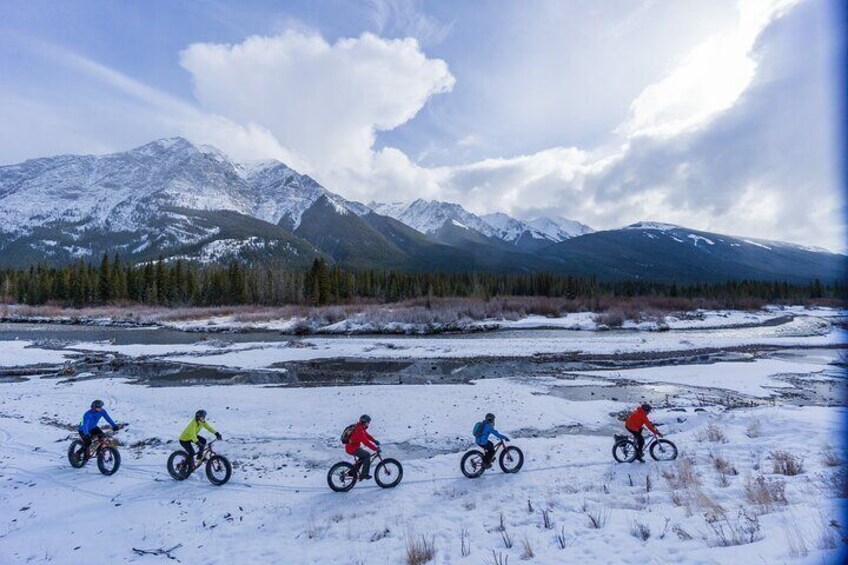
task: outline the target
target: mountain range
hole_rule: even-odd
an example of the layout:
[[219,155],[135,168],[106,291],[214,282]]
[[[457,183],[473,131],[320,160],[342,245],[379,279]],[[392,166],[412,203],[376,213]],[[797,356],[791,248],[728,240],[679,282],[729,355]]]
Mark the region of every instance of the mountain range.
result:
[[558,217],[540,217],[526,222],[503,213],[475,215],[456,203],[421,200],[390,203],[349,201],[278,161],[236,162],[212,146],[194,144],[182,138],[161,139],[128,151],[105,155],[68,155],[35,159],[0,168],[0,267],[19,267],[40,263],[61,264],[83,259],[96,261],[105,252],[133,261],[150,261],[160,256],[205,262],[241,261],[302,269],[319,256],[346,267],[424,271],[549,272],[597,277],[608,280],[635,279],[681,282],[714,282],[742,278],[798,282],[844,278],[845,256],[792,244],[721,235],[655,222],[642,222],[619,229],[598,231],[576,221]]

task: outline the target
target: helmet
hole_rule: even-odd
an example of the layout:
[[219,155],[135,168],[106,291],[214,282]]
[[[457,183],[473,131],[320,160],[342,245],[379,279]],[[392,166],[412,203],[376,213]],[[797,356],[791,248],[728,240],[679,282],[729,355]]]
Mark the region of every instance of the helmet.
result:
[[206,410],[201,410],[203,409],[199,410],[195,413],[195,418],[197,419],[201,418],[205,418],[207,414]]
[[364,414],[360,416],[359,421],[363,423],[369,423],[371,422],[371,418],[368,414]]
[[104,402],[102,400],[96,399],[98,400],[94,400],[91,404],[91,408],[101,408],[104,406]]
[[492,413],[487,413],[484,419],[489,422],[494,422],[495,418],[495,415]]
[[641,408],[647,413],[651,412],[652,408],[650,404],[645,403],[641,405]]

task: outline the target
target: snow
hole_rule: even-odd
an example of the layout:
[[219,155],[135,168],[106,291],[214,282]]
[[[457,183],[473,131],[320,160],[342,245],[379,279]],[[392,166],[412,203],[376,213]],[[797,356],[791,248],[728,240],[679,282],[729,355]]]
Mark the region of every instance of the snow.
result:
[[623,229],[641,230],[645,230],[668,231],[681,229],[681,227],[673,224],[649,221],[641,221],[627,226]]
[[547,238],[557,242],[574,237],[591,233],[594,233],[594,229],[577,221],[558,216],[552,217],[543,216],[532,220],[527,223],[532,227],[544,234]]
[[[624,430],[611,413],[630,407],[615,401],[572,401],[548,393],[558,380],[491,379],[466,385],[417,385],[293,388],[245,386],[144,387],[115,378],[67,381],[46,378],[0,385],[0,497],[6,510],[0,528],[0,553],[6,562],[80,563],[81,556],[96,554],[99,562],[157,562],[163,559],[137,556],[132,550],[178,547],[172,555],[186,563],[401,563],[409,540],[434,538],[437,564],[490,563],[493,551],[518,564],[525,539],[536,555],[530,563],[647,563],[668,559],[680,563],[735,563],[836,562],[839,558],[826,540],[830,531],[836,548],[843,533],[827,525],[846,510],[826,478],[841,469],[824,467],[820,454],[841,435],[846,408],[774,406],[728,410],[715,406],[694,413],[695,405],[681,405],[682,412],[656,410],[654,419],[670,423],[664,430],[692,463],[699,485],[677,489],[662,475],[679,472],[677,463],[615,464],[610,455],[612,433]],[[373,417],[371,432],[381,440],[385,455],[399,458],[404,466],[404,480],[395,490],[382,490],[369,481],[344,494],[331,493],[324,482],[328,467],[345,456],[337,440],[342,429],[364,411]],[[185,424],[199,406],[208,410],[210,421],[225,437],[215,448],[236,463],[232,480],[224,487],[212,487],[200,473],[181,483],[168,477],[164,464]],[[93,397],[103,399],[112,418],[131,425],[121,433],[123,464],[115,476],[101,476],[92,463],[82,469],[71,469],[64,454],[73,432],[58,426],[75,424]],[[464,479],[458,470],[460,455],[471,446],[471,427],[487,410],[497,414],[498,428],[525,452],[524,468],[513,476],[494,470],[475,480]],[[762,539],[732,547],[717,547],[707,520],[712,512],[732,523],[740,507],[756,516]],[[762,474],[769,481],[784,481],[787,504],[759,511],[746,501],[745,483]],[[805,472],[796,476],[775,475],[769,457],[777,449],[803,457]],[[718,455],[739,471],[723,485],[712,461]],[[601,511],[609,518],[601,530],[590,528],[587,514]],[[727,439],[713,443],[705,438],[708,425],[718,425]],[[645,542],[630,534],[637,521],[649,527],[651,536]],[[793,557],[790,534],[797,529],[806,549]],[[460,554],[460,532],[467,529],[471,553],[467,558]],[[557,534],[564,535],[569,546],[562,551],[554,541]],[[505,549],[500,523],[515,545]],[[758,421],[761,431],[754,441],[747,434]],[[126,445],[152,440],[152,445],[131,448]],[[545,529],[543,511],[548,514],[553,526]]]
[[524,336],[520,333],[492,337],[487,334],[478,334],[443,337],[373,337],[343,336],[330,338],[312,337],[284,342],[239,343],[233,346],[204,345],[184,346],[146,346],[78,343],[70,347],[77,351],[107,351],[132,356],[167,355],[169,360],[190,364],[251,369],[271,369],[275,364],[294,361],[343,358],[404,359],[423,359],[438,358],[467,359],[481,357],[504,358],[519,358],[576,353],[620,354],[653,351],[688,351],[709,348],[715,349],[753,345],[824,347],[844,343],[848,337],[848,332],[832,325],[826,318],[798,317],[780,326],[734,327],[723,328],[644,333],[636,331],[598,332],[573,331],[567,334]]
[[771,250],[772,248],[761,243],[756,242],[756,241],[745,239],[743,239],[744,242],[757,247],[760,247],[767,250]]
[[709,245],[713,245],[716,243],[715,242],[705,237],[700,236],[693,234],[688,234],[687,236],[688,238],[693,240],[693,243],[696,247],[699,241],[703,241]]
[[599,378],[634,381],[642,383],[663,383],[729,390],[756,397],[768,397],[774,395],[774,389],[795,387],[785,378],[802,375],[806,378],[825,379],[834,378],[832,361],[839,359],[837,353],[831,350],[829,355],[800,363],[796,360],[762,359],[704,365],[692,365],[657,367],[610,371],[594,371],[590,373],[576,373],[585,378]]
[[13,341],[0,341],[0,367],[28,366],[41,364],[50,365],[57,365],[62,364],[67,360],[64,352],[60,351],[45,349],[37,346],[34,342],[26,340],[15,340]]

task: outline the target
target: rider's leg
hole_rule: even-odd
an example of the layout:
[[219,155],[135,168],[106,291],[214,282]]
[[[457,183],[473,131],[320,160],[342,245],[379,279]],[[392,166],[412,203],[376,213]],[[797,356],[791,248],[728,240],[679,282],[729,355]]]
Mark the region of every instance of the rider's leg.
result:
[[190,461],[193,459],[195,452],[192,442],[180,440],[179,442],[181,446],[186,452],[188,455],[188,460]]
[[360,465],[360,470],[359,479],[365,479],[370,477],[369,471],[370,469],[370,452],[360,447],[355,451],[354,455],[359,463]]
[[491,441],[487,441],[485,445],[481,446],[485,449],[484,460],[484,465],[490,465],[494,457],[495,451],[495,446]]
[[636,448],[637,452],[636,455],[636,459],[643,460],[643,452],[645,441],[641,428],[639,431],[635,432],[631,430],[627,430],[634,436],[634,440],[636,444]]
[[82,440],[84,445],[84,449],[88,449],[91,445],[93,440],[92,439],[91,435],[85,434],[81,431],[78,431],[79,434]]
[[199,447],[197,456],[198,460],[201,459],[207,440],[203,437],[202,436],[198,436],[197,440]]

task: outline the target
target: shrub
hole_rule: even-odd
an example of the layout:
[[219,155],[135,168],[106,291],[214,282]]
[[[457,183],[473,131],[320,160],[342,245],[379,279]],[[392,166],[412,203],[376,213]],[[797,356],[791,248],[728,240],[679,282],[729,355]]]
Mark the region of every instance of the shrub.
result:
[[773,464],[773,473],[789,476],[794,476],[803,472],[803,460],[788,452],[780,450],[777,450],[770,453]]
[[650,528],[648,525],[641,523],[635,520],[631,525],[630,532],[632,536],[642,541],[646,541],[650,538],[651,534]]
[[749,477],[745,486],[745,495],[747,500],[751,503],[755,505],[760,513],[765,513],[771,511],[777,505],[783,505],[787,504],[787,500],[785,496],[785,482],[780,479],[768,479],[761,475],[754,477]]
[[752,543],[763,538],[759,519],[756,515],[751,514],[740,508],[736,516],[728,517],[725,512],[709,513],[705,514],[705,520],[711,531],[703,538],[711,546],[727,547]]
[[422,565],[431,562],[435,557],[435,538],[427,539],[422,535],[420,539],[407,539],[406,544],[406,565]]
[[837,467],[842,465],[843,461],[837,452],[833,447],[828,445],[823,449],[822,454],[822,462],[825,466],[830,467]]
[[716,443],[726,443],[727,439],[722,429],[712,423],[707,426],[705,433],[706,439],[711,442]]
[[753,439],[761,436],[762,430],[761,422],[757,417],[747,424],[746,431],[747,437]]

